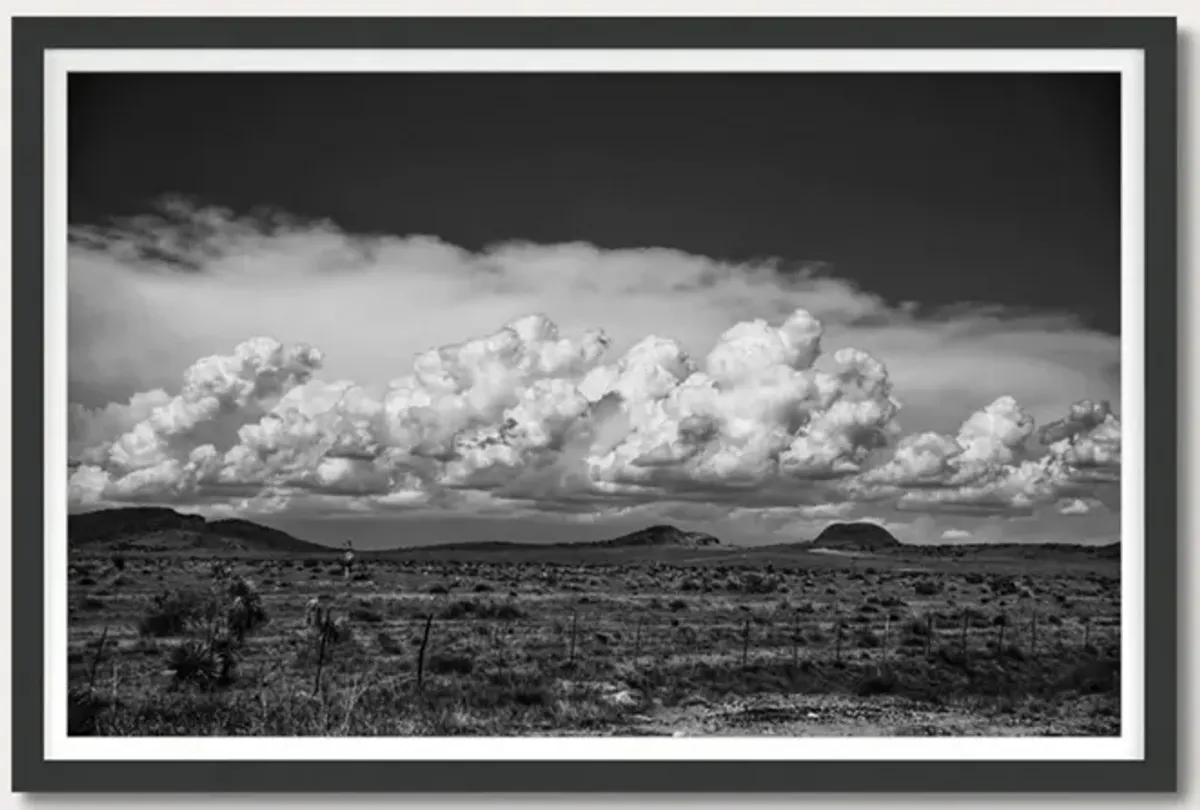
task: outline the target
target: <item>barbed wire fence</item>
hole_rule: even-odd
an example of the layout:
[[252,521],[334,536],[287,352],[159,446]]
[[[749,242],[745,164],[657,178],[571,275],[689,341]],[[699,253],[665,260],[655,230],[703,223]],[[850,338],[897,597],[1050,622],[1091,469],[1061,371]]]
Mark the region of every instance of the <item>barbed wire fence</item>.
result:
[[962,665],[992,661],[1004,668],[1030,659],[1099,656],[1119,645],[1119,626],[1109,618],[1046,616],[1037,611],[1003,611],[990,615],[972,607],[958,610],[931,610],[921,614],[869,616],[848,611],[817,618],[798,610],[763,615],[704,620],[581,610],[556,618],[439,618],[435,610],[423,618],[405,618],[378,626],[389,633],[412,633],[421,643],[417,672],[426,672],[426,657],[444,651],[461,651],[476,643],[471,636],[484,636],[488,648],[501,649],[519,640],[521,648],[546,666],[561,665],[579,677],[606,664],[626,664],[639,671],[660,667],[698,671],[704,666],[747,669],[785,665],[796,669],[809,662],[885,666],[903,661],[945,659],[947,663]]

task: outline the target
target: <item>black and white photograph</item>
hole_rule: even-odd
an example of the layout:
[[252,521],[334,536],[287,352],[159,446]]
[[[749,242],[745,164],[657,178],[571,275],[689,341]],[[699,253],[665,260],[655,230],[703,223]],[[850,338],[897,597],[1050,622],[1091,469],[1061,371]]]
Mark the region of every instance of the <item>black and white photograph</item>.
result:
[[66,80],[66,656],[65,719],[70,737],[1119,737],[1122,732],[1122,77],[1117,71],[320,72],[74,72]]

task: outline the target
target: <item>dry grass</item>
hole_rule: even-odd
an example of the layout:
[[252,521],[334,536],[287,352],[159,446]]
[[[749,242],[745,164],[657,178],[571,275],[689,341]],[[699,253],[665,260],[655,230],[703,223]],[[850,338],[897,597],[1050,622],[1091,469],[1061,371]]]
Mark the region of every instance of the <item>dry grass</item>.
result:
[[[381,559],[360,562],[360,575],[346,583],[334,559],[245,558],[228,560],[233,573],[254,580],[268,621],[245,636],[231,680],[218,686],[182,682],[166,673],[171,652],[198,634],[188,593],[212,576],[210,558],[128,554],[117,569],[108,558],[77,555],[71,560],[70,667],[76,733],[130,735],[440,735],[621,734],[667,713],[754,696],[836,696],[860,702],[894,699],[925,707],[954,706],[1035,725],[1086,698],[1095,733],[1119,733],[1119,591],[1115,565],[1100,562],[1024,575],[970,568],[933,571],[914,565],[808,567],[614,563],[566,564],[496,557],[473,560]],[[318,634],[305,625],[305,604],[315,595],[332,611],[340,631],[320,649]],[[428,616],[433,618],[423,667],[418,655]],[[103,652],[95,649],[104,627],[110,628]],[[163,593],[176,594],[165,606],[153,600]]]

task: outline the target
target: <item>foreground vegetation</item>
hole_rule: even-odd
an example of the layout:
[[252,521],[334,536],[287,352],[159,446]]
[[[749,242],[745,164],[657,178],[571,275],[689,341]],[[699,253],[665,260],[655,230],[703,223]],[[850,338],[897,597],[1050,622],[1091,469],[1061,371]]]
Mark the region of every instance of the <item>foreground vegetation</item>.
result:
[[574,563],[523,554],[458,554],[454,560],[418,554],[370,559],[345,580],[335,557],[72,554],[70,566],[70,732],[78,735],[473,735],[734,733],[739,734],[1118,734],[1120,649],[1118,563],[1094,559],[1053,566],[814,557],[743,564],[733,557],[640,559],[601,556]]

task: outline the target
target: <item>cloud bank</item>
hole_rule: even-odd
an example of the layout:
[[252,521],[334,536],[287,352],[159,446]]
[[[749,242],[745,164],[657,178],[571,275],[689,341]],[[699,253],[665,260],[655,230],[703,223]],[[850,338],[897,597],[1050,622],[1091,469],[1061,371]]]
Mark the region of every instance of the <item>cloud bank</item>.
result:
[[[664,249],[604,250],[588,245],[504,245],[474,254],[427,237],[350,236],[328,224],[242,218],[174,203],[161,216],[73,232],[70,254],[70,496],[73,507],[135,502],[205,504],[264,514],[305,508],[388,514],[437,509],[496,514],[616,515],[655,504],[701,504],[778,525],[850,514],[861,505],[927,514],[1026,515],[1043,509],[1069,515],[1113,506],[1101,493],[1120,479],[1120,420],[1104,399],[1118,394],[1116,338],[1085,331],[1069,318],[975,307],[925,314],[914,304],[896,307],[809,267],[785,268],[778,263],[734,264]],[[210,347],[196,362],[180,364],[183,353]]]

